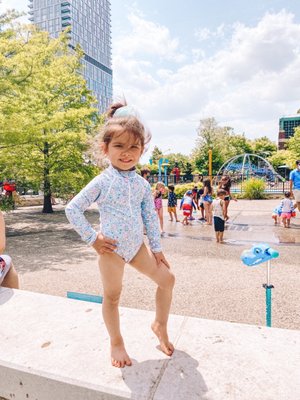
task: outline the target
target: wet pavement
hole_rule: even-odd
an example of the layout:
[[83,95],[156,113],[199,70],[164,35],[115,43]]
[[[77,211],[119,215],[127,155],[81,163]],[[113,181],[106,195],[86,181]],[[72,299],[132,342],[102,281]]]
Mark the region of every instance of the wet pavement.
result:
[[[277,327],[300,329],[300,214],[293,218],[290,229],[275,225],[271,217],[272,211],[279,203],[279,199],[250,201],[244,200],[230,203],[229,214],[230,218],[224,235],[225,244],[216,244],[213,228],[195,219],[190,226],[184,226],[180,223],[170,222],[165,208],[165,230],[167,234],[162,240],[164,252],[172,266],[176,279],[172,312],[177,314],[263,325],[265,321],[265,300],[262,285],[266,279],[266,268],[262,265],[256,268],[245,267],[240,260],[241,252],[259,242],[266,242],[279,251],[280,255],[278,259],[272,261],[272,273],[271,282],[276,287],[273,291],[273,325]],[[7,233],[7,250],[13,258],[15,266],[19,272],[23,289],[56,295],[65,296],[67,291],[74,291],[92,294],[102,294],[102,287],[97,264],[97,258],[93,249],[85,245],[67,222],[62,206],[57,205],[54,214],[47,215],[41,214],[41,207],[21,208],[6,215]],[[128,267],[124,276],[124,286],[121,302],[122,306],[154,310],[154,285],[134,270]],[[93,209],[87,212],[87,217],[96,227],[98,223],[98,212]]]

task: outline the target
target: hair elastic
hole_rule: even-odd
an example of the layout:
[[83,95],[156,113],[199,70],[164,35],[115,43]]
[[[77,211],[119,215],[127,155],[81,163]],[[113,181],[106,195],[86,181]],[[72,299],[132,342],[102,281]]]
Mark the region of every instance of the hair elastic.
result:
[[135,117],[137,118],[138,116],[137,111],[131,106],[126,105],[126,106],[121,107],[116,110],[113,116],[114,117],[122,118],[123,117],[131,117],[129,116]]

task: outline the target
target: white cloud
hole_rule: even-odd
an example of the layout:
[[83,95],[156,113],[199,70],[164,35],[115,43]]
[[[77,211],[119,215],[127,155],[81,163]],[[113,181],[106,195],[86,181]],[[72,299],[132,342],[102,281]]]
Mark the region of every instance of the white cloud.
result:
[[[207,59],[201,48],[190,49],[190,62],[180,67],[175,64],[167,69],[157,68],[155,60],[170,49],[172,55],[178,48],[178,41],[174,42],[166,28],[140,20],[140,25],[148,26],[149,33],[153,27],[157,39],[161,35],[165,40],[154,40],[150,48],[151,58],[138,58],[138,52],[145,44],[144,38],[135,38],[132,52],[121,52],[117,55],[118,63],[129,63],[125,81],[115,68],[116,82],[129,96],[132,102],[143,111],[145,118],[150,121],[156,144],[163,146],[168,143],[173,145],[175,151],[189,153],[194,146],[195,132],[200,119],[213,116],[222,124],[232,126],[236,132],[245,132],[247,137],[269,136],[273,141],[277,139],[279,117],[285,114],[293,114],[300,106],[300,86],[299,82],[300,60],[300,25],[295,22],[293,15],[283,10],[276,14],[266,14],[253,28],[238,23],[232,27],[232,35],[226,46]],[[202,37],[212,35],[211,31],[202,31]],[[146,59],[150,60],[150,65],[145,66],[141,61]],[[135,28],[128,37],[132,39],[136,34]],[[219,29],[219,36],[224,31],[224,27]],[[130,78],[132,70],[134,77]],[[195,54],[201,56],[195,58]]]
[[118,38],[115,42],[114,47],[115,53],[122,55],[125,57],[131,57],[141,55],[155,56],[165,60],[176,62],[180,62],[184,60],[185,56],[178,51],[179,44],[178,39],[170,37],[170,32],[166,27],[144,19],[144,18],[136,13],[131,13],[128,17],[132,29],[131,33]]
[[214,39],[224,38],[226,28],[224,24],[222,24],[218,26],[216,30],[213,30],[209,29],[206,27],[198,29],[196,29],[194,34],[198,41],[205,41],[209,40]]

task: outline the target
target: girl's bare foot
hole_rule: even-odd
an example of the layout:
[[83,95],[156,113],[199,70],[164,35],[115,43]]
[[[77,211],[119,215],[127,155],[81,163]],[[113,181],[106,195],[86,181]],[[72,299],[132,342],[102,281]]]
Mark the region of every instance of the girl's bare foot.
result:
[[121,343],[115,345],[111,344],[111,360],[112,366],[119,368],[124,368],[125,366],[129,366],[133,365],[125,349],[124,345],[125,344],[121,342]]
[[151,326],[152,329],[156,336],[157,336],[160,343],[160,347],[162,351],[163,352],[167,355],[170,356],[172,355],[174,351],[174,347],[172,343],[169,341],[167,332],[166,327],[164,327],[158,323],[157,322],[153,322]]

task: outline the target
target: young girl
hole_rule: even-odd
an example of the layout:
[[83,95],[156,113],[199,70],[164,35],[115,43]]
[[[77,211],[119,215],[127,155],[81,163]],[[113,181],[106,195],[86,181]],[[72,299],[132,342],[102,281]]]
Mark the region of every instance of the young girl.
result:
[[182,224],[185,225],[189,225],[188,218],[189,217],[190,217],[194,205],[193,200],[193,194],[191,190],[190,190],[186,192],[181,202],[180,207],[183,211],[183,217]]
[[274,221],[274,225],[278,225],[276,224],[280,223],[281,212],[280,211],[280,206],[279,206],[275,208],[272,213],[272,218]]
[[206,219],[206,224],[208,225],[212,225],[212,204],[213,198],[212,200],[213,188],[212,190],[210,179],[206,179],[203,183],[203,191],[204,189],[203,196],[203,202],[205,211]]
[[19,289],[19,280],[18,275],[12,263],[10,256],[1,254],[4,252],[6,244],[5,223],[3,215],[0,210],[0,285],[5,287]]
[[281,202],[279,210],[281,214],[281,216],[282,222],[285,228],[290,228],[290,221],[294,208],[293,202],[291,199],[291,192],[286,192],[284,193],[285,197]]
[[161,230],[161,234],[162,236],[164,235],[163,224],[163,209],[162,196],[165,190],[165,186],[163,182],[157,182],[153,195],[154,199],[154,202],[155,210],[157,213],[160,225]]
[[225,221],[229,219],[228,213],[228,209],[231,198],[232,199],[235,201],[237,201],[237,199],[231,195],[230,188],[231,190],[231,180],[229,176],[223,175],[221,178],[220,183],[219,181],[218,189],[223,190],[225,190],[226,194],[225,199],[224,197],[225,215]]
[[[122,367],[131,365],[131,361],[126,351],[120,329],[118,305],[122,287],[122,281],[125,263],[129,263],[133,267],[150,278],[158,285],[156,295],[156,316],[151,328],[159,339],[161,350],[168,355],[172,355],[174,348],[168,339],[167,324],[175,278],[170,271],[170,266],[161,250],[159,226],[149,183],[135,172],[135,168],[150,138],[143,125],[137,118],[133,108],[118,103],[110,108],[107,121],[102,129],[102,150],[109,160],[110,165],[106,170],[96,177],[77,195],[73,198],[66,208],[66,214],[75,229],[88,244],[92,245],[99,255],[99,264],[104,290],[104,296],[102,308],[103,316],[110,338],[111,348],[111,360],[113,367]],[[96,232],[84,216],[84,212],[93,202],[97,203],[100,214],[100,231]],[[149,241],[150,249],[143,243],[143,225],[145,225]]]

